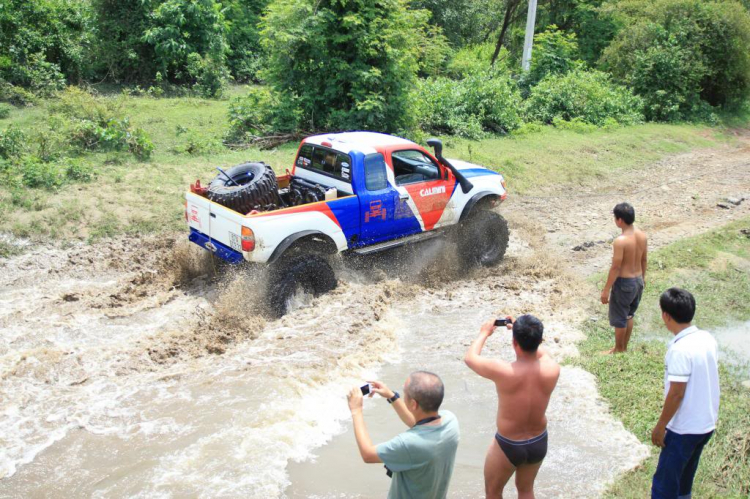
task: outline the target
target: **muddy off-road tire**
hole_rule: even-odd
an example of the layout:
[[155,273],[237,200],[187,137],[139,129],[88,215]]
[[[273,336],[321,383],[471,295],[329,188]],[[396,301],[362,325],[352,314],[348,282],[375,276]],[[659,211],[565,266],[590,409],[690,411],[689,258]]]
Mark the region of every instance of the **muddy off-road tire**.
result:
[[509,231],[507,221],[500,215],[492,211],[482,210],[473,214],[461,224],[456,234],[459,255],[465,267],[469,268],[479,266],[487,267],[495,265],[501,261],[507,249],[509,238]]
[[277,263],[275,269],[269,273],[266,297],[268,308],[271,314],[276,317],[280,317],[286,314],[291,299],[298,291],[302,290],[315,296],[319,296],[332,290],[337,286],[337,282],[334,271],[324,257],[316,254],[302,254]]
[[278,186],[276,177],[271,167],[261,162],[256,163],[246,163],[238,165],[226,170],[227,175],[238,185],[229,181],[226,176],[220,173],[209,185],[207,195],[210,200],[243,214],[249,213],[252,209],[262,209],[268,205],[279,205]]

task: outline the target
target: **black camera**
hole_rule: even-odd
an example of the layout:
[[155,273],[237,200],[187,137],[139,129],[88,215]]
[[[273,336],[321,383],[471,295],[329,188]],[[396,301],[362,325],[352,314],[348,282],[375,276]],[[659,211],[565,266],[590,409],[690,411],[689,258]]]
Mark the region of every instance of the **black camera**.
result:
[[507,326],[508,324],[512,324],[512,320],[508,318],[499,318],[495,320],[494,324],[496,327],[499,326]]

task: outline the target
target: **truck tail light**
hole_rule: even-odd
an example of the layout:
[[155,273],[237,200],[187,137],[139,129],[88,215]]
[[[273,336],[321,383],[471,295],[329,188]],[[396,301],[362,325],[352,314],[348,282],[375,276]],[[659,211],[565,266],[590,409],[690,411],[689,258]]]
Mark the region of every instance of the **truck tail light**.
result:
[[185,221],[188,222],[189,220],[188,214],[188,210],[187,206],[188,204],[186,199],[184,202],[184,206],[185,208],[184,213]]
[[250,228],[242,226],[241,231],[241,244],[243,252],[252,252],[255,248],[255,239],[253,231]]
[[507,190],[506,182],[504,178],[503,179],[501,182],[501,186],[502,184],[503,189]]

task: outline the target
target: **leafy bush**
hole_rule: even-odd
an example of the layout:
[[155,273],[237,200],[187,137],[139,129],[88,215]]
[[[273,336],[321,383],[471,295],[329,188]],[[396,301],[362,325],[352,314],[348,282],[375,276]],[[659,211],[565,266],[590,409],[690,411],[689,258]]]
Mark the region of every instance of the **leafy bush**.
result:
[[151,2],[136,0],[91,0],[97,29],[96,42],[94,46],[93,69],[100,78],[109,78],[114,81],[135,82],[151,81],[158,70],[154,46],[144,40],[143,35],[151,24]]
[[79,182],[89,182],[93,180],[96,175],[93,168],[89,165],[87,165],[76,159],[68,158],[63,163],[64,173],[67,180]]
[[52,190],[59,188],[65,183],[66,179],[64,170],[56,163],[42,161],[40,158],[30,155],[24,155],[16,164],[16,169],[20,172],[23,184],[28,187],[33,188],[42,188]]
[[1,79],[0,80],[0,102],[6,102],[16,106],[26,106],[34,104],[37,99],[32,93],[20,87],[11,84]]
[[60,116],[63,120],[60,126],[66,128],[71,145],[80,150],[122,151],[127,150],[139,159],[144,160],[149,158],[154,148],[152,143],[144,130],[132,126],[128,117],[122,114],[123,97],[116,99],[110,99],[97,97],[77,87],[70,87],[60,94],[60,99],[51,108],[52,113]]
[[502,74],[511,72],[508,66],[509,59],[507,50],[503,47],[494,66],[490,67],[491,59],[495,49],[494,45],[490,43],[468,45],[456,51],[451,59],[447,64],[446,72],[448,76],[457,79],[461,79],[471,75],[480,74],[484,74],[490,72]]
[[621,124],[630,124],[642,121],[643,101],[629,90],[611,82],[609,75],[598,71],[575,70],[562,75],[550,74],[533,88],[525,104],[525,114],[528,120],[551,124],[558,120],[570,121],[577,120],[599,126],[607,124],[610,118]]
[[150,14],[151,25],[143,35],[143,39],[154,47],[156,62],[159,72],[170,81],[181,83],[189,82],[201,86],[202,91],[215,96],[224,83],[223,79],[228,48],[225,36],[225,22],[220,3],[214,0],[162,0]]
[[496,20],[497,12],[502,4],[497,0],[412,0],[412,8],[429,10],[432,14],[430,22],[442,28],[452,46],[457,48],[481,42],[484,34],[492,30],[492,25]]
[[61,88],[65,81],[75,81],[86,75],[86,48],[93,32],[89,22],[88,2],[71,2],[63,0],[5,0],[0,8],[0,78],[13,85],[28,88],[36,92],[48,95]]
[[214,153],[220,151],[223,147],[221,141],[215,138],[199,132],[179,126],[177,133],[178,137],[184,135],[184,142],[174,148],[175,152],[193,155],[198,155]]
[[500,75],[474,74],[462,80],[457,81],[446,78],[423,79],[418,86],[416,93],[417,105],[417,114],[420,127],[424,130],[436,133],[449,133],[471,138],[479,138],[486,132],[505,133],[517,128],[521,122],[520,112],[521,102],[520,94],[515,84],[509,77]]
[[559,30],[556,25],[551,25],[545,31],[534,35],[533,54],[529,71],[522,76],[522,86],[526,89],[535,85],[549,74],[564,74],[575,69],[582,68],[583,62],[578,59],[578,46],[575,34],[568,34]]
[[385,132],[411,128],[410,93],[415,83],[420,53],[427,43],[422,39],[428,31],[426,25],[429,13],[423,10],[410,10],[408,0],[279,0],[271,3],[263,20],[262,43],[268,55],[268,67],[263,75],[276,95],[271,99],[289,106],[293,103],[300,109],[284,111],[291,116],[299,115],[308,130],[374,129]]
[[622,30],[604,53],[602,63],[620,80],[646,100],[646,117],[655,120],[679,120],[708,114],[705,102],[716,107],[747,97],[750,86],[750,13],[737,2],[730,0],[661,0],[657,1],[629,0],[619,2],[613,6],[613,10],[627,28]]
[[227,24],[227,31],[226,36],[229,49],[227,57],[227,64],[233,78],[238,82],[259,82],[259,73],[264,64],[260,43],[260,36],[258,26],[263,11],[267,6],[270,0],[223,0],[224,14]]
[[27,138],[24,132],[15,126],[11,125],[4,130],[0,131],[0,158],[6,159],[10,159],[18,157],[26,150],[26,146]]
[[[235,16],[243,10],[239,0],[222,2],[214,0],[93,0],[99,36],[95,49],[98,63],[96,69],[100,76],[119,81],[152,83],[158,79],[166,83],[194,85],[200,94],[206,96],[218,96],[225,83],[227,72],[227,24],[222,3],[231,4],[228,12]],[[242,30],[244,19],[234,17],[237,29]]]
[[12,107],[6,104],[0,103],[0,119],[6,119],[10,116]]
[[236,98],[230,105],[229,112],[230,129],[226,139],[230,143],[242,143],[249,137],[264,135],[274,132],[287,133],[293,133],[299,131],[302,126],[303,111],[299,99],[292,95],[282,98],[282,94],[273,91],[265,87],[252,87],[245,97]]
[[222,93],[229,74],[223,62],[217,60],[211,56],[204,57],[197,53],[188,54],[187,71],[194,83],[193,87],[202,97],[209,98],[219,97]]

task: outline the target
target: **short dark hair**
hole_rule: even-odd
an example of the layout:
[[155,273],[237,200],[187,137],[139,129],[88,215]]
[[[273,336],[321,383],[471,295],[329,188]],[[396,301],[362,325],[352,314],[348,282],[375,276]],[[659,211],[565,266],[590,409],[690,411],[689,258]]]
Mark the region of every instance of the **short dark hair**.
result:
[[635,211],[632,205],[626,202],[617,204],[614,208],[613,211],[615,218],[623,220],[626,224],[630,225],[634,223],[635,219]]
[[409,397],[417,402],[424,412],[436,412],[442,403],[444,396],[444,386],[442,381],[439,376],[433,373],[425,371],[416,371],[410,374],[405,390]]
[[523,351],[530,352],[536,352],[543,339],[543,333],[544,327],[542,322],[537,318],[532,315],[526,314],[517,318],[513,324],[513,338],[519,345]]
[[696,305],[695,299],[691,293],[681,288],[672,287],[663,292],[659,301],[661,310],[669,315],[678,323],[683,324],[690,323],[695,315]]

